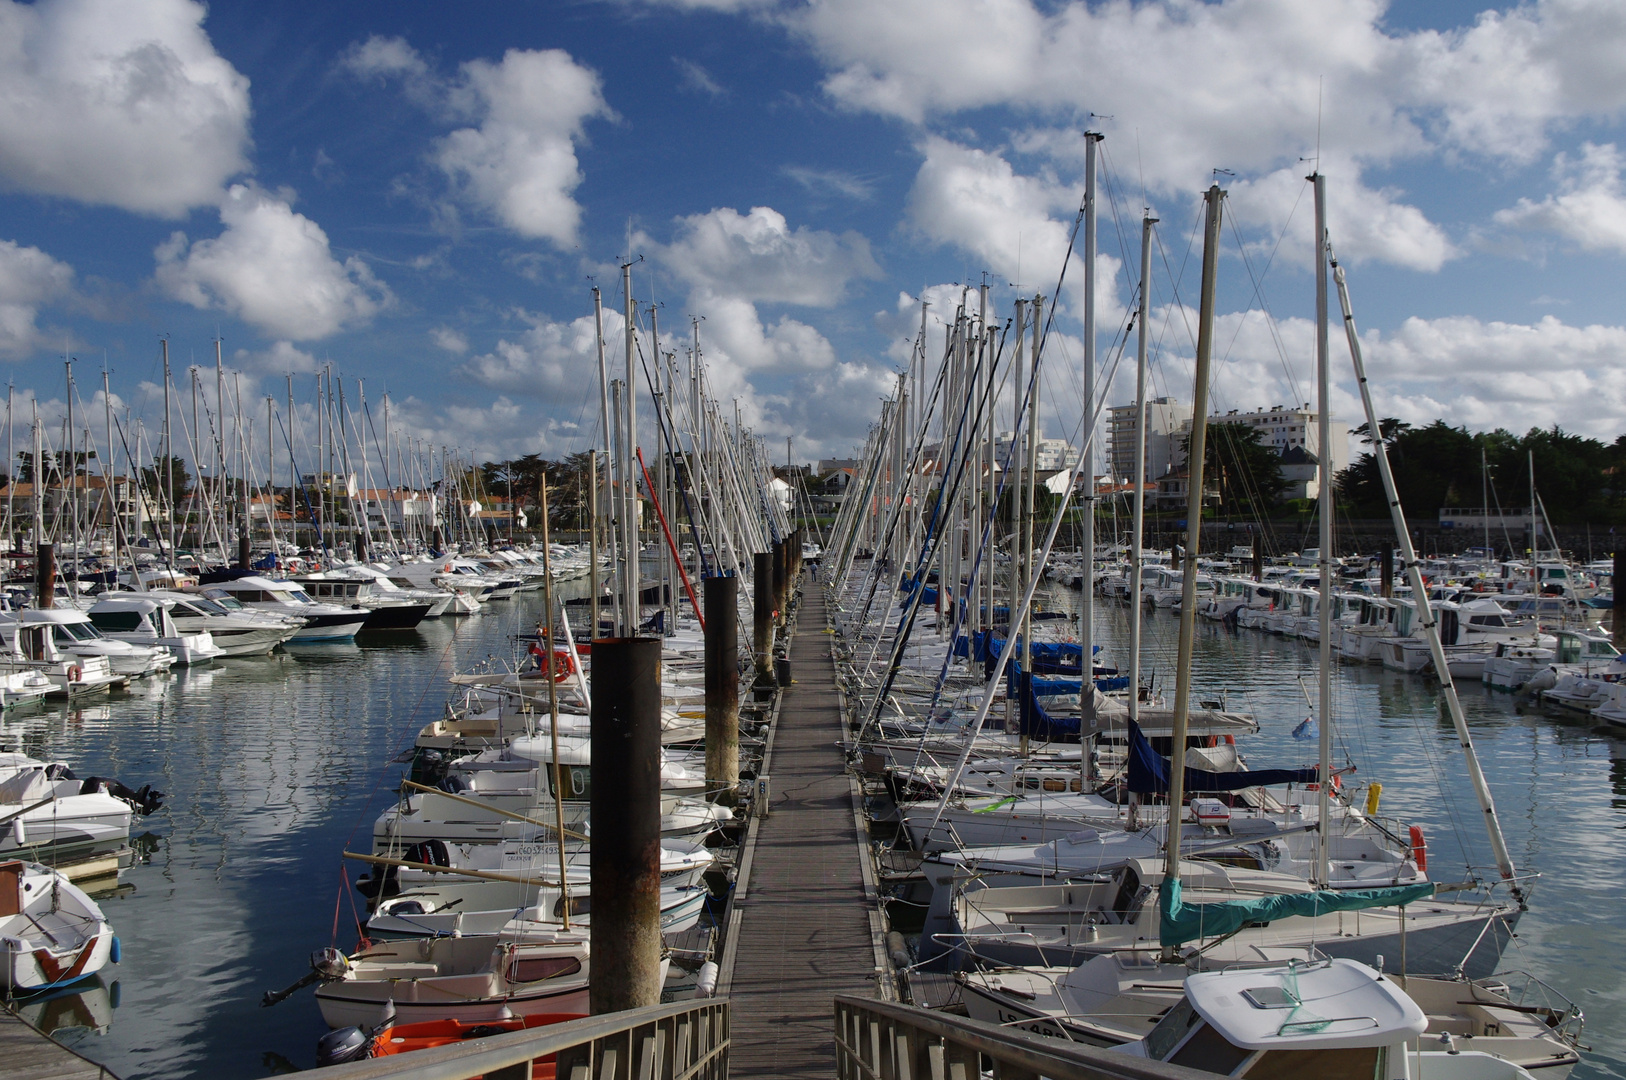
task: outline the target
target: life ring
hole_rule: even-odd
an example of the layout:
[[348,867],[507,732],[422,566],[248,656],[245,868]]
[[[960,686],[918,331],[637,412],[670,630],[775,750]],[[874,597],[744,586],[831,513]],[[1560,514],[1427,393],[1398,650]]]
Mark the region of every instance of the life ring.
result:
[[67,669],[67,680],[71,683],[80,681],[83,673],[80,665],[70,665]]
[[1415,824],[1409,827],[1410,853],[1419,871],[1427,873],[1427,856],[1426,839],[1422,829]]
[[1211,734],[1208,738],[1208,748],[1215,748],[1222,744],[1235,746],[1234,734]]
[[[574,658],[568,650],[553,649],[554,678],[556,682],[565,680],[576,673],[577,667]],[[547,652],[539,642],[531,645],[529,650],[532,656],[536,658],[539,668],[545,669],[547,662]]]
[[442,573],[450,573],[452,569],[452,564],[448,562],[444,565],[442,569]]

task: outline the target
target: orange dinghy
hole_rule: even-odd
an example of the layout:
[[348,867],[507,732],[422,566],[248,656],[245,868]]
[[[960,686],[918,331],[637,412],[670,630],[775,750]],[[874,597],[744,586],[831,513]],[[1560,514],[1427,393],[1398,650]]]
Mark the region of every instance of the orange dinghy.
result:
[[[434,1047],[449,1045],[509,1032],[538,1028],[583,1018],[588,1014],[570,1012],[566,1013],[546,1013],[487,1021],[435,1020],[393,1025],[376,1032],[369,1041],[358,1029],[332,1033],[319,1050],[319,1065],[337,1064],[346,1061],[397,1055]],[[555,1064],[553,1055],[533,1061],[531,1080],[555,1080]]]

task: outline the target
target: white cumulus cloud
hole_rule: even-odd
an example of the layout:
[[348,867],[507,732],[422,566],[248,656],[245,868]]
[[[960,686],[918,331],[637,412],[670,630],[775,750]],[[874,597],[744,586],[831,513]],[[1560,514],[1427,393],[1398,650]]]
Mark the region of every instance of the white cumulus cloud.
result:
[[567,246],[575,242],[581,211],[572,194],[583,179],[575,151],[587,120],[614,115],[602,95],[599,76],[560,49],[508,51],[499,63],[477,60],[462,65],[460,82],[451,89],[451,104],[477,120],[477,126],[459,128],[438,141],[433,158],[462,198],[522,236]]
[[392,292],[354,255],[341,262],[332,255],[327,235],[317,223],[293,210],[285,198],[248,185],[232,185],[219,209],[224,230],[219,237],[189,243],[184,233],[177,232],[156,250],[158,283],[169,296],[201,309],[218,308],[236,315],[271,336],[297,341],[320,339],[368,319],[394,302]]
[[[492,351],[467,358],[457,370],[482,385],[508,393],[575,404],[586,386],[592,390],[592,399],[596,403],[599,380],[595,323],[592,314],[561,322],[547,316],[523,313],[519,314],[530,325],[520,334],[503,336]],[[607,340],[620,340],[625,324],[619,311],[605,310],[603,327]]]
[[0,181],[11,188],[166,217],[179,217],[192,208],[218,201],[225,181],[248,168],[249,81],[218,55],[202,25],[207,9],[189,0],[43,0],[33,5],[0,0]]
[[783,214],[767,206],[757,206],[744,215],[728,207],[679,219],[676,237],[670,245],[655,245],[663,265],[687,284],[710,293],[763,302],[828,307],[840,302],[850,282],[880,276],[867,239],[855,232],[837,234],[800,227],[791,228]]
[[72,267],[31,246],[20,246],[12,241],[0,241],[0,356],[19,357],[38,344],[39,336],[36,321],[40,308],[51,303],[74,296],[74,272]]
[[1539,202],[1521,198],[1515,206],[1496,212],[1495,221],[1509,227],[1550,232],[1572,241],[1584,249],[1626,254],[1626,191],[1621,178],[1622,155],[1615,145],[1584,143],[1578,161],[1560,153],[1553,166],[1560,190]]
[[285,340],[281,340],[264,350],[237,349],[232,356],[235,367],[246,372],[267,375],[274,375],[307,373],[316,371],[320,365],[314,356]]

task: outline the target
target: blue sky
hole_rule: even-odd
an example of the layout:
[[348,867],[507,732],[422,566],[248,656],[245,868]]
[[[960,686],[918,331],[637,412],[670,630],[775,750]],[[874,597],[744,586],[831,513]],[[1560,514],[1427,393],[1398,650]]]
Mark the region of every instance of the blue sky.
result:
[[[22,402],[33,392],[49,417],[63,408],[63,350],[75,355],[80,401],[99,418],[100,368],[110,367],[115,408],[154,423],[160,335],[169,335],[175,368],[212,361],[215,335],[259,417],[291,371],[302,404],[326,362],[376,403],[386,390],[407,433],[479,458],[582,450],[597,437],[590,285],[602,285],[608,309],[621,307],[618,261],[631,252],[636,299],[657,302],[665,346],[683,348],[696,316],[713,386],[777,449],[794,436],[801,457],[841,454],[861,439],[908,348],[924,293],[937,320],[985,273],[1002,316],[1015,290],[1052,292],[1081,188],[1083,130],[1105,132],[1099,306],[1105,356],[1128,299],[1142,204],[1162,218],[1154,296],[1158,389],[1189,398],[1188,314],[1176,302],[1196,295],[1192,229],[1213,168],[1230,192],[1215,406],[1245,408],[1310,397],[1310,202],[1303,181],[1320,137],[1334,244],[1346,261],[1383,413],[1518,430],[1553,423],[1610,440],[1626,428],[1626,325],[1618,293],[1626,236],[1620,121],[1626,98],[1626,8],[1577,0],[1487,10],[1467,4],[1267,0],[1094,4],[1022,0],[694,0],[557,3],[190,3],[185,0],[0,0],[0,350]],[[1081,268],[1074,257],[1050,363],[1048,435],[1076,432]],[[1334,411],[1357,420],[1342,349]],[[1127,401],[1127,371],[1107,393]]]

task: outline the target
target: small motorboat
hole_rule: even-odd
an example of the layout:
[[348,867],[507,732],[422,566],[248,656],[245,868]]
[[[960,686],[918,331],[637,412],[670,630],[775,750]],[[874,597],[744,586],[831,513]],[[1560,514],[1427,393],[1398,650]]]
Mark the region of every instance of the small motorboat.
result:
[[325,982],[315,992],[324,1019],[331,1028],[375,1027],[389,1017],[402,1023],[436,1020],[459,1020],[472,1023],[488,1022],[541,1013],[588,1013],[588,935],[577,932],[557,932],[548,940],[536,935],[523,943],[491,934],[378,942],[344,960],[338,977]]
[[0,956],[4,957],[6,990],[11,993],[32,993],[76,982],[98,973],[110,961],[117,962],[119,949],[115,935],[98,905],[61,873],[38,863],[11,861],[0,864]]

